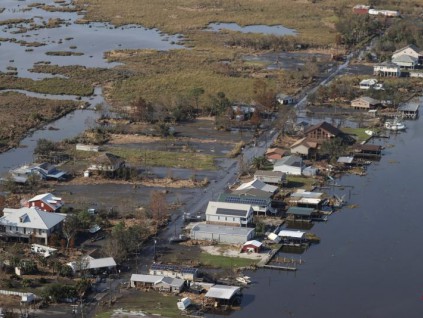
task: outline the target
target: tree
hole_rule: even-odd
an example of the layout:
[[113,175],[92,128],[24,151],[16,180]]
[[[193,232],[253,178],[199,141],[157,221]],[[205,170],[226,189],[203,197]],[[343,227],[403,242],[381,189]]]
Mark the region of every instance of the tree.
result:
[[152,191],[150,194],[149,208],[152,215],[153,219],[158,225],[168,218],[168,205],[166,201],[166,194],[160,191]]
[[190,92],[190,96],[194,101],[194,102],[196,109],[197,114],[198,114],[199,108],[199,100],[200,96],[204,94],[205,92],[205,90],[201,87],[194,87]]
[[219,115],[226,112],[227,108],[231,106],[231,101],[227,98],[224,92],[219,92],[214,96],[215,95],[210,95],[209,97],[211,102],[210,111],[210,115],[213,116]]
[[326,155],[329,159],[330,163],[331,162],[335,161],[338,157],[344,153],[346,146],[341,138],[334,138],[324,142],[321,146],[320,153],[322,155]]
[[66,248],[70,248],[69,247],[71,241],[75,236],[80,227],[80,223],[79,219],[76,215],[72,214],[71,214],[66,217],[66,218],[62,228],[62,232],[67,241]]
[[254,157],[252,161],[252,166],[257,170],[258,170],[262,169],[270,164],[269,161],[263,156],[259,156],[261,157]]
[[132,108],[132,116],[133,120],[138,121],[146,121],[150,122],[153,120],[154,108],[151,103],[147,102],[146,100],[141,97],[137,97],[131,104]]
[[255,95],[255,98],[256,102],[257,102],[263,106],[268,110],[272,110],[276,105],[277,101],[276,100],[276,95],[274,90],[268,88],[268,86],[266,82],[262,79],[257,79],[254,83],[253,91]]
[[34,154],[45,155],[51,154],[49,153],[57,150],[56,144],[52,141],[42,138],[37,141],[37,144],[34,150]]

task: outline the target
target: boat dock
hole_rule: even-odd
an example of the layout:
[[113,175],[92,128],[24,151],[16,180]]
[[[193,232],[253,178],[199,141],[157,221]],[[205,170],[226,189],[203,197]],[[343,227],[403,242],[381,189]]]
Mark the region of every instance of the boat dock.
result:
[[[283,246],[285,246],[286,245],[282,244],[276,249],[274,249],[264,258],[256,265],[259,268],[272,269],[288,271],[296,271],[297,269],[296,264],[297,266],[297,261],[293,259],[289,259],[283,258],[281,262],[279,257],[276,258],[276,262],[272,262],[272,261],[277,253],[281,250]],[[299,264],[302,264],[302,261],[300,259]]]

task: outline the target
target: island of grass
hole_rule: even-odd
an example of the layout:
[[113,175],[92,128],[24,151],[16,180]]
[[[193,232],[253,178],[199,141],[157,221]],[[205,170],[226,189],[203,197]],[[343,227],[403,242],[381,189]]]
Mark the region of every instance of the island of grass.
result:
[[49,51],[44,54],[51,56],[81,56],[85,54],[81,52],[65,51]]

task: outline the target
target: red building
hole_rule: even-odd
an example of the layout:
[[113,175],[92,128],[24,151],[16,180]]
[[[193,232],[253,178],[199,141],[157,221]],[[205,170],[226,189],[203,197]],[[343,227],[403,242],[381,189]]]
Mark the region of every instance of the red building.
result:
[[353,12],[356,14],[368,14],[370,7],[371,6],[363,5],[357,5],[353,7]]
[[241,253],[242,252],[252,253],[251,252],[259,253],[262,245],[262,243],[256,240],[251,240],[244,243]]
[[39,210],[47,212],[59,212],[61,207],[65,204],[64,203],[61,198],[57,197],[50,193],[44,193],[46,194],[41,194],[36,196],[29,200],[27,206],[30,207],[37,207]]

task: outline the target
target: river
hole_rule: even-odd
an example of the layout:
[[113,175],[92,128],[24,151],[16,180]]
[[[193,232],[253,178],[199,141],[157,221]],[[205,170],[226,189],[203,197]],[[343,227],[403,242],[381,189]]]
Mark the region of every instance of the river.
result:
[[420,278],[423,261],[421,253],[421,226],[423,219],[419,198],[421,194],[420,182],[423,178],[423,172],[420,161],[423,157],[423,126],[421,120],[406,122],[408,129],[405,133],[393,134],[391,138],[374,142],[386,146],[381,162],[370,165],[367,176],[343,176],[337,183],[354,187],[345,189],[344,193],[350,197],[349,204],[358,205],[354,208],[346,207],[332,215],[327,223],[317,223],[310,231],[321,237],[321,244],[311,246],[302,256],[286,254],[290,257],[301,258],[304,262],[295,273],[270,270],[258,270],[247,274],[252,277],[253,284],[245,289],[241,310],[230,315],[234,318],[273,317],[323,318],[334,317],[352,318],[361,317],[383,318],[392,317],[423,317],[423,283]]

